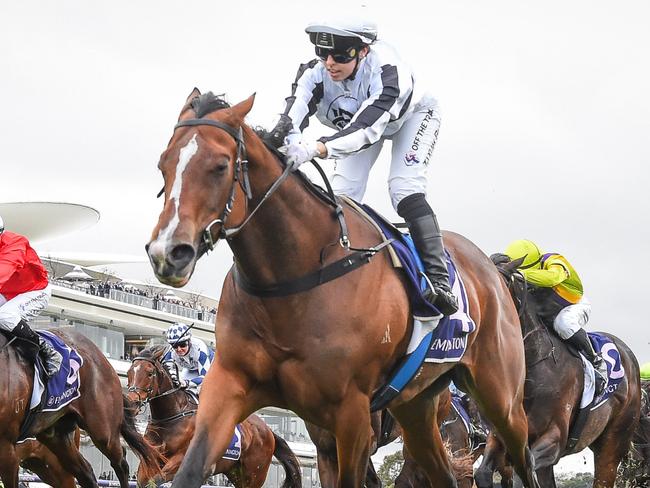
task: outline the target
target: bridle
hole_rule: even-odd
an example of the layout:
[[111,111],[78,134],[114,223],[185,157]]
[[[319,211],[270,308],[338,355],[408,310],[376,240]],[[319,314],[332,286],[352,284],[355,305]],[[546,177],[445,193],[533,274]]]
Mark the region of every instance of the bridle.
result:
[[[171,389],[157,395],[150,396],[154,390],[153,383],[155,379],[159,377],[159,368],[163,367],[159,361],[143,356],[137,356],[132,361],[132,365],[136,361],[146,361],[154,366],[154,373],[152,374],[149,386],[145,388],[137,386],[130,386],[126,389],[128,393],[135,393],[138,398],[138,414],[142,411],[147,404],[154,400],[180,391],[180,387],[172,387]],[[140,395],[144,392],[144,397]]]
[[[337,219],[340,229],[338,244],[346,250],[353,252],[335,262],[294,280],[261,287],[251,283],[234,266],[234,277],[239,287],[243,288],[247,293],[258,296],[284,296],[308,290],[344,275],[369,262],[372,257],[391,243],[393,239],[385,240],[376,246],[368,248],[356,248],[351,246],[347,225],[344,217],[342,204],[335,196],[327,176],[315,160],[310,161],[316,167],[325,183],[327,191],[319,196],[334,208],[334,215]],[[236,129],[224,123],[211,119],[193,118],[180,121],[175,125],[174,130],[183,127],[210,126],[223,130],[233,138],[237,145],[237,155],[231,188],[227,202],[220,217],[210,222],[202,232],[198,256],[214,249],[213,226],[220,225],[218,238],[227,240],[238,234],[253,217],[269,197],[273,194],[292,171],[291,165],[285,165],[282,173],[272,184],[241,224],[235,227],[226,228],[226,223],[233,208],[237,183],[240,185],[248,201],[252,199],[245,145],[243,138],[243,130],[241,126]],[[268,149],[277,154],[277,150],[267,145]],[[158,195],[164,194],[164,187]]]

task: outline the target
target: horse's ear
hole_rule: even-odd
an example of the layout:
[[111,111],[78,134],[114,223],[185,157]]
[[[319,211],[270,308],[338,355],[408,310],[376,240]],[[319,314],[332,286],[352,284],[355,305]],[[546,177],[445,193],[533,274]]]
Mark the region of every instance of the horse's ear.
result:
[[190,105],[190,102],[194,99],[201,95],[201,93],[199,89],[195,87],[192,91],[187,98],[179,115],[179,117],[187,110]]
[[250,97],[243,101],[235,105],[231,109],[231,113],[237,118],[239,123],[242,123],[245,117],[250,111],[252,108],[256,94],[254,92]]
[[185,104],[191,103],[190,102],[191,100],[201,95],[201,93],[199,89],[195,87],[194,88],[187,98]]

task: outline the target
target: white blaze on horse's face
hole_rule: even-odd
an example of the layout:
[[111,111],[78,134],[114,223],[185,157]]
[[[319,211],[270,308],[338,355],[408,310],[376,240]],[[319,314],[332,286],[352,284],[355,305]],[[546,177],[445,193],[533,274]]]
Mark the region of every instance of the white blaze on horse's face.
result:
[[179,160],[176,166],[176,171],[173,185],[168,198],[174,203],[174,213],[172,217],[165,228],[160,230],[155,240],[151,242],[149,249],[150,255],[165,255],[167,249],[172,240],[172,237],[180,221],[179,216],[180,198],[182,190],[183,180],[183,174],[191,159],[198,151],[198,143],[196,140],[196,133],[192,138],[179,152]]

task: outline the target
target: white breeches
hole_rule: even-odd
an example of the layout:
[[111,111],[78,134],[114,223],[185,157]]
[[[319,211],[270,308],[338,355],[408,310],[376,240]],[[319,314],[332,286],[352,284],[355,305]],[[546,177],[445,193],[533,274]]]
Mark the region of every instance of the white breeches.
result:
[[579,302],[575,304],[566,307],[560,311],[554,320],[553,327],[558,334],[564,341],[577,332],[580,328],[584,328],[589,320],[591,313],[591,303],[583,296]]
[[51,288],[49,284],[47,287],[41,290],[32,291],[21,294],[7,301],[1,294],[0,297],[0,328],[7,331],[13,330],[22,319],[26,321],[39,315],[48,305],[51,294]]
[[390,139],[392,143],[391,165],[388,180],[388,186],[394,210],[403,198],[414,193],[422,193],[426,195],[427,185],[427,169],[437,138],[440,125],[440,117],[435,99],[427,99],[426,103],[421,103],[397,132],[391,136],[381,139],[373,145],[355,154],[336,161],[331,183],[335,194],[348,196],[361,202],[366,189],[369,173],[380,153],[385,139]]

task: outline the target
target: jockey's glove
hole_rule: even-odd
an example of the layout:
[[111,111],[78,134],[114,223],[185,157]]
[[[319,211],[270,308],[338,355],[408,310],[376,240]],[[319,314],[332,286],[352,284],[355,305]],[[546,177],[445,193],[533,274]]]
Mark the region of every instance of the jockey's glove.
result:
[[318,141],[303,139],[297,142],[288,144],[279,148],[279,151],[286,155],[286,163],[291,169],[293,171],[297,170],[300,165],[320,155],[318,147]]
[[179,380],[178,385],[179,383],[179,388],[184,389],[188,388],[190,386],[190,382],[187,380],[182,379],[184,380]]

